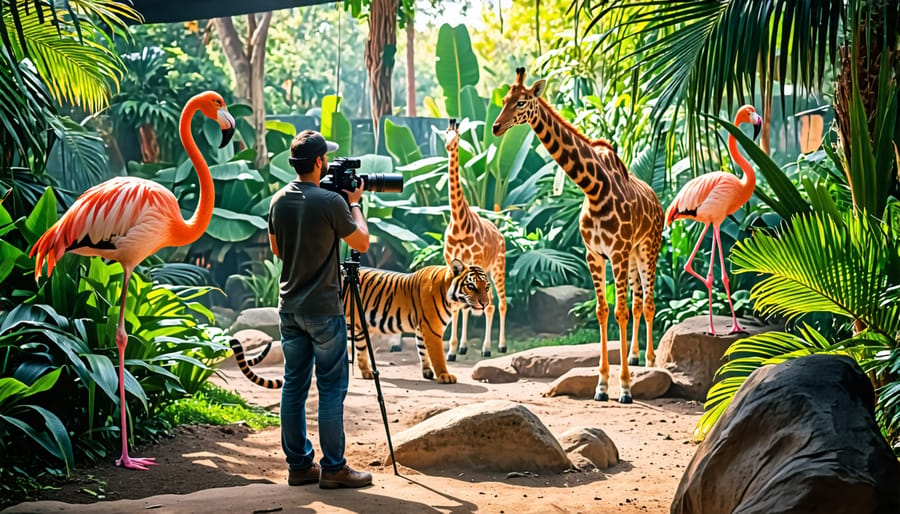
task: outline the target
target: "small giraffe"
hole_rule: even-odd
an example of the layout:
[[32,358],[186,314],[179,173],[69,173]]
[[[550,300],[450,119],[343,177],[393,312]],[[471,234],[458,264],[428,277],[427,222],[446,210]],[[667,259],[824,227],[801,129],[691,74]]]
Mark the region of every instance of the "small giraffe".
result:
[[[590,140],[558,115],[541,96],[546,88],[546,80],[538,80],[529,88],[525,86],[525,68],[518,68],[516,80],[503,101],[503,106],[492,127],[493,134],[499,136],[514,125],[528,123],[546,148],[567,174],[585,193],[580,218],[580,229],[587,251],[586,259],[591,273],[597,298],[596,314],[601,330],[601,356],[598,382],[594,400],[608,401],[607,306],[605,290],[606,262],[611,262],[616,292],[615,317],[620,329],[622,363],[620,372],[621,394],[620,403],[632,403],[628,365],[638,364],[638,330],[641,311],[645,317],[647,338],[646,363],[653,366],[652,323],[655,310],[653,299],[656,262],[660,248],[664,217],[661,205],[652,188],[629,172],[608,142],[601,140]],[[633,292],[632,314],[635,319],[630,357],[626,361],[629,314],[626,302],[629,281]]]
[[[445,232],[445,244],[444,255],[448,264],[457,258],[468,265],[480,266],[490,275],[496,289],[499,301],[500,327],[498,349],[500,353],[506,353],[505,321],[507,306],[505,294],[505,278],[506,256],[505,240],[498,228],[491,222],[482,218],[471,209],[464,196],[459,173],[459,137],[456,120],[451,118],[447,134],[447,143],[449,174],[449,197],[451,212],[450,222]],[[457,316],[460,310],[454,310],[451,320],[451,337],[447,357],[447,361],[455,361],[458,343],[460,356],[466,354],[466,341],[468,314],[469,309],[463,309],[461,315],[461,337],[457,340]],[[495,309],[493,302],[485,309],[485,336],[481,354],[486,357],[491,355],[491,331],[493,314]]]

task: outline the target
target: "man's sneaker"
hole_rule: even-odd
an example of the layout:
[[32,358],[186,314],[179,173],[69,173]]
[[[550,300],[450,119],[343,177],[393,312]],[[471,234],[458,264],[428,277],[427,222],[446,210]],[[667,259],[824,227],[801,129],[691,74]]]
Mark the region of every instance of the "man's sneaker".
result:
[[319,482],[319,488],[324,489],[351,488],[357,488],[367,486],[372,484],[372,473],[356,471],[351,468],[347,465],[337,471],[330,471],[322,470]]
[[289,469],[289,475],[288,482],[290,486],[295,486],[311,484],[319,481],[320,473],[320,466],[314,462],[309,468],[302,470]]

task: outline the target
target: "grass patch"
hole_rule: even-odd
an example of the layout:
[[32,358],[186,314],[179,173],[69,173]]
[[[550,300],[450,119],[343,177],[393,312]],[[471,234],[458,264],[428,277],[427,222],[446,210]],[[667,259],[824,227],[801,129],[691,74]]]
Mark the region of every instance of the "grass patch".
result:
[[242,397],[235,393],[206,382],[198,392],[191,397],[179,400],[168,406],[162,413],[162,417],[172,425],[187,424],[203,424],[224,425],[242,421],[247,423],[250,427],[257,430],[272,426],[278,426],[280,422],[279,417],[259,407],[249,405]]
[[514,340],[507,342],[511,352],[518,352],[539,347],[586,344],[600,341],[600,333],[599,329],[593,328],[579,328],[569,333],[551,338],[529,338],[521,340]]

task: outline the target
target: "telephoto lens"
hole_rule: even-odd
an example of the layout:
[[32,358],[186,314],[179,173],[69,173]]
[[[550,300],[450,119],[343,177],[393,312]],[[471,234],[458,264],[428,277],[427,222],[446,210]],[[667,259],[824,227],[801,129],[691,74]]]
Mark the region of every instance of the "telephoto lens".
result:
[[377,174],[359,175],[364,181],[364,188],[366,191],[379,192],[387,192],[398,193],[403,191],[403,174],[387,173],[379,173]]

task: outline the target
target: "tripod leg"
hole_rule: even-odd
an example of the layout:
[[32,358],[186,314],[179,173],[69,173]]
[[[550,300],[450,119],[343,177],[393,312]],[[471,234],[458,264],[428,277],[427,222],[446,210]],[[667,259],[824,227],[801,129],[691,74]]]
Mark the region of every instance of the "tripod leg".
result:
[[[396,460],[392,443],[386,409],[380,383],[379,374],[375,360],[374,351],[371,342],[364,314],[364,306],[358,289],[359,279],[356,268],[350,270],[350,280],[351,308],[355,306],[359,315],[358,319],[367,350],[368,356],[371,361],[372,371],[372,377],[375,383],[376,393],[385,429],[388,447],[395,475],[399,476]],[[362,351],[358,358],[361,366],[363,360]],[[443,356],[442,348],[439,348],[439,353]]]

